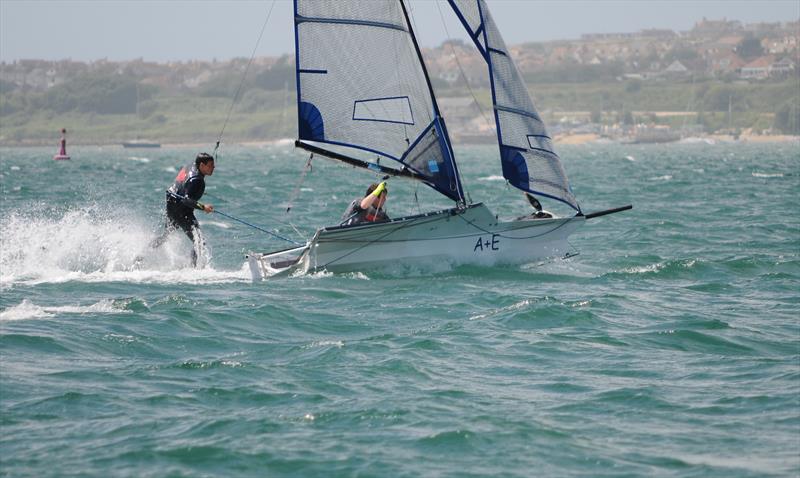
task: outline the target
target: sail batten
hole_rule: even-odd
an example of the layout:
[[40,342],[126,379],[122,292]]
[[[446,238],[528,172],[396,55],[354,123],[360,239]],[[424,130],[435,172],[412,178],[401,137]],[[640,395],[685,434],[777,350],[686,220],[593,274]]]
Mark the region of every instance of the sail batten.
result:
[[[538,114],[534,111],[527,111],[519,109],[506,106],[499,105],[495,105],[494,108],[495,110],[507,112],[529,117],[543,124],[544,124]],[[550,136],[544,135],[540,135],[543,136],[548,137]]]
[[360,25],[384,28],[394,29],[408,32],[400,25],[380,22],[349,19],[325,18],[316,18],[297,16],[295,20],[298,24],[306,22],[323,23],[331,23],[349,25]]
[[503,174],[510,184],[523,191],[540,194],[563,202],[580,212],[577,200],[571,190],[566,173],[553,147],[551,138],[531,98],[484,0],[447,0],[486,62],[488,66],[501,163]]
[[318,0],[295,0],[296,61],[299,140],[331,144],[377,154],[399,162],[414,173],[413,178],[421,180],[439,192],[460,203],[464,200],[458,171],[444,124],[439,112],[426,70],[402,2],[397,0],[375,0],[368,2],[353,0],[324,1]]

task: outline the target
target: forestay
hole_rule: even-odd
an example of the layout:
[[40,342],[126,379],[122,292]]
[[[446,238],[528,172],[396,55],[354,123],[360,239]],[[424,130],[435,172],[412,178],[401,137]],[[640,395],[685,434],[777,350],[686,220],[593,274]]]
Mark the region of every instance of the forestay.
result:
[[499,32],[484,0],[448,0],[487,63],[489,70],[503,176],[514,186],[524,191],[541,194],[561,201],[580,211],[577,201],[571,190],[566,174],[543,123]]
[[295,0],[296,63],[298,102],[298,128],[300,140],[331,144],[368,151],[398,161],[417,178],[455,201],[463,202],[464,198],[456,164],[444,122],[441,117],[402,2],[394,0],[339,0],[333,1]]

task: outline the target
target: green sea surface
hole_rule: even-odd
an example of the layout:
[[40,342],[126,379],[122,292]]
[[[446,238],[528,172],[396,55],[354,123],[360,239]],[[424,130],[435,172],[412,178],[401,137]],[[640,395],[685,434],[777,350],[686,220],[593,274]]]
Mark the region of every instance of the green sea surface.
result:
[[[631,211],[587,221],[569,240],[576,257],[494,268],[441,263],[410,267],[400,264],[348,274],[316,273],[252,282],[243,255],[292,245],[217,214],[198,214],[208,245],[203,269],[189,267],[189,241],[177,233],[157,252],[147,245],[161,230],[164,195],[178,169],[203,148],[122,149],[118,147],[74,147],[69,161],[52,161],[53,148],[0,150],[0,477],[278,477],[528,477],[532,476],[797,477],[800,468],[800,143],[772,144],[579,145],[559,148],[572,185],[585,213],[632,203]],[[317,157],[304,174],[308,157],[288,146],[223,147],[203,200],[228,214],[302,243],[317,227],[336,224],[346,207],[376,176]],[[470,199],[484,202],[503,219],[530,211],[521,194],[502,180],[496,146],[457,149],[456,153]],[[392,217],[453,205],[423,185],[392,178],[388,206]],[[544,208],[569,213],[550,202]]]

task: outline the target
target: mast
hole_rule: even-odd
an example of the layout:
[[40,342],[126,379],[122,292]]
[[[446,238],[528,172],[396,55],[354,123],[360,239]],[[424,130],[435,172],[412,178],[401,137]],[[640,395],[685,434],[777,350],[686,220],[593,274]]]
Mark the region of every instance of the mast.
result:
[[[420,48],[412,28],[409,14],[402,0],[339,0],[328,2],[294,0],[294,20],[298,130],[296,146],[359,167],[420,180],[440,193],[462,205],[464,196],[452,147]],[[387,168],[369,160],[356,159],[354,149],[402,163],[402,168]],[[349,149],[339,153],[338,146]]]
[[438,106],[430,78],[420,49],[415,35],[413,29],[412,24],[403,0],[399,0],[399,3],[402,9],[410,35],[426,81],[430,95],[432,99],[433,107],[436,117],[440,118],[441,114]]
[[[298,0],[293,0],[293,9],[294,17],[293,15],[294,33],[295,57],[295,71],[296,93],[296,102],[297,110],[299,111],[301,99],[300,65],[299,46],[298,21]],[[297,116],[297,133],[299,137],[301,131],[300,127],[301,118],[299,114]]]
[[488,69],[497,136],[503,176],[510,185],[524,192],[545,196],[560,201],[580,212],[580,207],[571,189],[563,166],[553,147],[552,140],[519,72],[496,24],[484,0],[447,0],[484,59]]
[[460,199],[458,203],[464,205],[465,201],[459,178],[460,174],[456,165],[454,153],[444,119],[439,108],[426,65],[420,48],[414,32],[412,24],[403,0],[399,0],[413,44],[419,60],[429,91],[432,101],[434,112],[436,117],[435,119],[441,126],[443,141],[449,157],[449,161],[455,173],[456,181],[457,194]]

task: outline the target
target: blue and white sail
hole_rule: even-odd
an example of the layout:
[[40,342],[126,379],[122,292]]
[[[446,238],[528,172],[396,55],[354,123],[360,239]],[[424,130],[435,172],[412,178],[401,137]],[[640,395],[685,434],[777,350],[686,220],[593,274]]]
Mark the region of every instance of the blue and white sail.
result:
[[[402,163],[401,171],[421,180],[441,193],[460,203],[464,202],[464,196],[450,141],[438,108],[422,58],[402,2],[395,0],[295,0],[295,30],[299,145],[306,141],[337,145],[375,153]],[[353,158],[340,154],[331,156],[347,161]],[[377,164],[355,162],[358,166],[373,167]]]
[[567,176],[541,118],[510,55],[484,0],[448,0],[488,65],[503,175],[510,184],[524,191],[544,195],[563,202],[580,211],[578,203],[570,188]]

